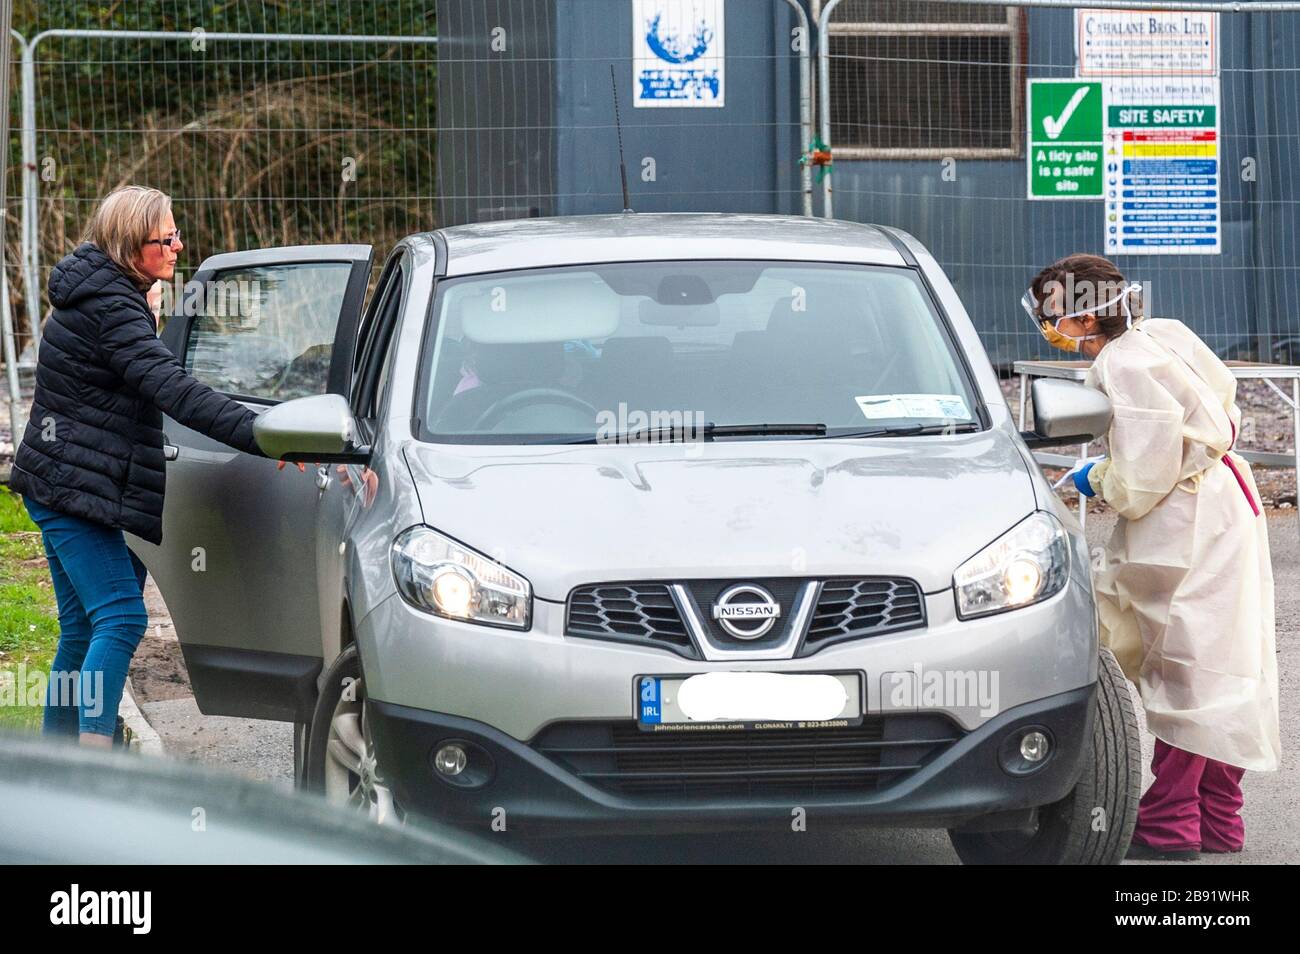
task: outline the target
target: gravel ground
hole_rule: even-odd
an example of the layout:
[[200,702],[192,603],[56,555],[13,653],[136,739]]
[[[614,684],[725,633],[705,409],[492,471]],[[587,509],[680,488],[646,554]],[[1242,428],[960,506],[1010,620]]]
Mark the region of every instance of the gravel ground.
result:
[[160,593],[151,577],[147,581],[145,596],[150,618],[149,628],[131,663],[130,676],[141,711],[160,736],[169,756],[217,765],[249,778],[265,780],[286,788],[292,788],[292,729],[288,723],[203,715],[199,711],[191,691],[176,635]]

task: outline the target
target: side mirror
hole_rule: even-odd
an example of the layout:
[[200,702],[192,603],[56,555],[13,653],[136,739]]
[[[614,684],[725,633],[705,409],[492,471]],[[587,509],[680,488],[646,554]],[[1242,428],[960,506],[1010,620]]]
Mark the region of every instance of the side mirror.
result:
[[322,394],[286,401],[258,415],[254,424],[255,439],[262,451],[272,458],[289,461],[359,463],[369,460],[370,447],[356,445],[356,424],[347,400],[339,394]]
[[1092,441],[1107,432],[1112,416],[1111,402],[1102,392],[1079,383],[1049,378],[1038,378],[1033,381],[1031,390],[1035,425],[1035,430],[1020,432],[1030,450],[1067,444],[1079,444]]

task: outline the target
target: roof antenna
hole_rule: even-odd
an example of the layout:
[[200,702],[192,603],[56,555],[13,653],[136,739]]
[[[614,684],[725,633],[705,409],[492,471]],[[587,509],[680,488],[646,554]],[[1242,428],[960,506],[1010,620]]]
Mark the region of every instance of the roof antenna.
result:
[[635,211],[631,209],[628,189],[626,168],[624,160],[620,121],[614,67],[611,62],[610,68],[616,127],[618,142],[620,175],[622,187],[623,210],[626,214]]

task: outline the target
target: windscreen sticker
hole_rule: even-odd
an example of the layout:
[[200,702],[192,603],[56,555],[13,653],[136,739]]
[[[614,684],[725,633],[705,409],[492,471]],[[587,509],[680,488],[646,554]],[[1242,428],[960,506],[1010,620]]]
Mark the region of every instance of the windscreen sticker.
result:
[[964,398],[958,395],[942,394],[893,394],[856,396],[855,399],[864,416],[869,420],[895,418],[909,418],[970,419],[970,414]]

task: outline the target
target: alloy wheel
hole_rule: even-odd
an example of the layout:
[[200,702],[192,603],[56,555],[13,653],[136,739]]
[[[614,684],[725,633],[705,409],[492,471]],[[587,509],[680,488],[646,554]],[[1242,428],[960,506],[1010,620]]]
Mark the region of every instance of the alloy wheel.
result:
[[329,726],[324,769],[325,795],[330,802],[344,805],[380,825],[400,825],[404,821],[390,789],[384,781],[377,763],[373,741],[365,715],[363,683],[359,678],[342,695],[335,707]]

